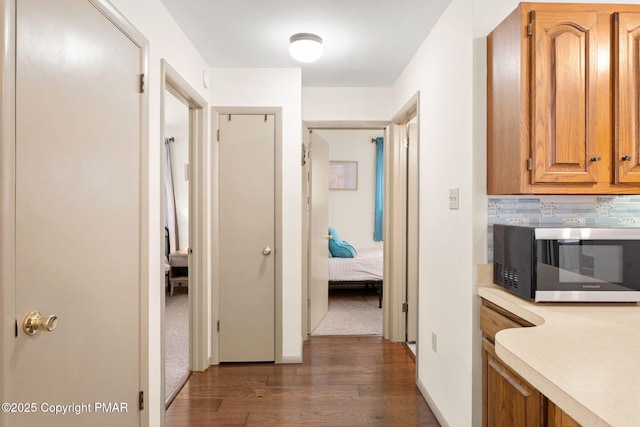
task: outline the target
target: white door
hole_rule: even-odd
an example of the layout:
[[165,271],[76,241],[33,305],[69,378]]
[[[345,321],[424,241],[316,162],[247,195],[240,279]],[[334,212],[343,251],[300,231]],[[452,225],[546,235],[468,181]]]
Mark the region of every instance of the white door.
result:
[[275,355],[275,243],[275,115],[226,115],[220,115],[219,131],[220,181],[219,187],[220,221],[219,251],[220,255],[220,280],[219,303],[220,309],[219,340],[220,362],[275,361]]
[[314,330],[326,314],[328,310],[328,191],[329,143],[316,133],[312,132],[310,140],[310,219],[308,240],[309,244],[308,312],[309,322],[309,333]]
[[[16,414],[16,426],[133,426],[139,424],[140,358],[140,331],[141,219],[141,96],[139,88],[141,50],[90,2],[75,0],[18,0],[17,5],[16,129],[16,156],[15,313],[18,323],[13,359],[15,370],[15,400],[19,403],[33,403],[31,414]],[[51,332],[41,331],[29,336],[23,329],[23,319],[31,311],[57,316],[57,327]],[[58,404],[57,410],[66,410],[67,414],[53,414]]]

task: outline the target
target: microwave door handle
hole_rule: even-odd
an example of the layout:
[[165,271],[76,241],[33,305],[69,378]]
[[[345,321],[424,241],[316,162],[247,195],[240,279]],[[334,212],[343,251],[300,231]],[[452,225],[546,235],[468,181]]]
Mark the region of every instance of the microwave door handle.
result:
[[558,246],[555,240],[543,240],[541,247],[541,253],[539,254],[540,258],[539,262],[547,265],[556,266],[558,259]]

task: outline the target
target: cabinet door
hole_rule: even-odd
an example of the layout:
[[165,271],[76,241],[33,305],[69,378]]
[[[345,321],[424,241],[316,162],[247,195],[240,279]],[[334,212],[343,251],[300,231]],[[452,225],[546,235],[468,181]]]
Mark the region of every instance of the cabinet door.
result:
[[547,400],[548,413],[547,420],[547,427],[580,427],[580,424],[577,422],[558,407],[551,401]]
[[543,425],[545,410],[545,400],[542,394],[510,369],[497,357],[494,347],[488,340],[483,339],[483,427],[511,427],[515,426],[528,427],[538,427]]
[[614,91],[615,96],[614,125],[616,183],[640,183],[640,61],[640,13],[615,13],[614,18]]
[[597,12],[532,11],[530,31],[531,37],[531,89],[532,103],[531,107],[532,183],[594,183],[598,181],[599,167],[606,174],[607,165],[600,161],[601,156],[609,159],[609,155],[598,153],[596,85],[598,48],[597,43]]

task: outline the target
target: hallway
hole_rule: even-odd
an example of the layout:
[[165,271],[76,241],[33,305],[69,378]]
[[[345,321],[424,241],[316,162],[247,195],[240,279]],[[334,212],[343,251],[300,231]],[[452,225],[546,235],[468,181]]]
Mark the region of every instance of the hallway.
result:
[[401,343],[391,343],[378,336],[342,337],[314,337],[304,343],[304,360],[302,364],[275,365],[271,364],[226,364],[210,367],[207,371],[194,373],[166,412],[166,427],[299,425],[348,426],[370,425],[385,426],[440,426],[415,384],[415,365],[407,348]]

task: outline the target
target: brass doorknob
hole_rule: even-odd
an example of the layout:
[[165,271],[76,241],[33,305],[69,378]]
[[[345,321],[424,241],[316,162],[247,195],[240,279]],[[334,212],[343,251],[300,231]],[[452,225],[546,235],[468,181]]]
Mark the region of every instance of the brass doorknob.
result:
[[28,335],[35,335],[39,330],[50,332],[56,328],[58,319],[56,315],[42,316],[38,311],[33,311],[28,314],[25,318],[23,324],[23,328],[24,332]]

